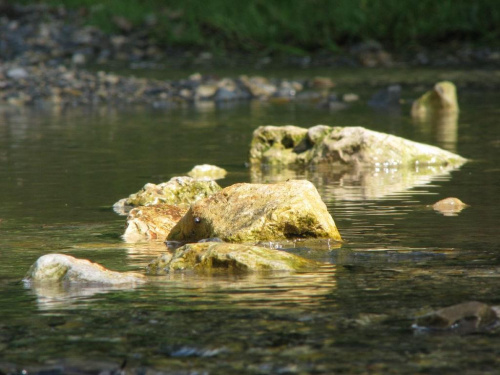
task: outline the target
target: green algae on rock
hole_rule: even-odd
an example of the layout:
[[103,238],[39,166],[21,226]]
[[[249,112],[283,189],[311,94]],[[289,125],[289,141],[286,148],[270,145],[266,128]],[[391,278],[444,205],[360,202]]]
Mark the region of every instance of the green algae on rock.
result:
[[420,118],[424,117],[440,115],[448,113],[457,113],[459,109],[456,92],[456,86],[451,82],[447,81],[443,81],[435,84],[432,90],[428,91],[413,103],[411,110],[412,117]]
[[365,166],[372,167],[418,167],[423,165],[442,166],[459,166],[466,162],[465,158],[436,147],[411,141],[392,135],[374,131],[361,127],[331,127],[324,125],[318,125],[307,129],[289,125],[285,126],[261,126],[254,131],[250,151],[250,164],[258,165],[306,166],[320,164],[327,164],[333,168],[348,169]]
[[168,181],[157,185],[150,183],[146,184],[139,192],[132,194],[127,198],[122,199],[115,203],[113,207],[115,211],[120,214],[127,214],[132,207],[143,206],[147,206],[160,204],[181,205],[188,205],[202,198],[204,198],[222,189],[214,180],[200,180],[185,176],[180,177],[174,177]]
[[143,240],[157,240],[155,239],[165,240],[171,230],[187,211],[186,207],[177,206],[165,204],[161,204],[153,206],[145,206],[137,207],[131,210],[127,218],[127,226],[123,238],[127,242],[135,242]]
[[341,237],[333,219],[315,187],[311,182],[303,180],[294,180],[273,184],[255,184],[241,183],[230,186],[207,198],[195,202],[184,216],[171,231],[166,240],[193,242],[203,239],[217,237],[228,242],[248,242],[264,240],[274,240],[300,238],[329,238],[340,241]]
[[98,264],[85,259],[79,259],[68,255],[60,254],[47,254],[40,257],[31,267],[24,279],[25,283],[57,282],[87,284],[110,285],[120,285],[125,284],[130,285],[139,284],[145,282],[144,276],[140,274],[132,272],[118,272],[109,270]]
[[164,254],[153,261],[147,266],[147,273],[153,275],[159,275],[174,271],[191,270],[207,272],[219,270],[240,271],[297,271],[318,268],[320,263],[283,251],[256,246],[215,242],[199,243],[187,244],[177,249],[173,255],[168,253]]

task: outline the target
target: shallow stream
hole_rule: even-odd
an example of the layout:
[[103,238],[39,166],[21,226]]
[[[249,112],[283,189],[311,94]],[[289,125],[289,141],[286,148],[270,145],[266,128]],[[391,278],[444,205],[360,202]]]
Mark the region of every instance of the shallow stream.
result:
[[[362,100],[341,111],[322,109],[313,104],[246,102],[157,110],[142,108],[106,108],[51,110],[4,108],[0,109],[0,373],[89,374],[122,369],[128,373],[209,374],[468,374],[493,373],[500,368],[500,338],[498,330],[471,335],[419,334],[410,329],[415,317],[436,308],[472,300],[500,306],[500,125],[500,94],[492,91],[459,91],[460,113],[458,121],[444,124],[414,123],[409,116],[409,104],[403,103],[400,110],[376,110],[365,105],[372,92],[357,87]],[[340,246],[324,242],[312,245],[302,242],[283,244],[292,252],[327,263],[320,271],[308,273],[156,277],[136,289],[85,288],[26,288],[21,281],[32,263],[41,255],[56,252],[86,258],[118,271],[143,271],[146,264],[166,249],[162,243],[127,244],[120,238],[126,219],[113,213],[112,203],[140,189],[147,182],[159,183],[184,174],[196,164],[212,163],[228,170],[228,177],[218,182],[224,187],[237,182],[269,182],[291,178],[307,178],[316,185],[346,242]],[[257,126],[267,124],[309,126],[320,124],[344,126],[356,125],[443,147],[471,160],[457,170],[432,169],[413,173],[382,169],[355,174],[340,174],[325,169],[305,173],[254,171],[245,166],[252,132]],[[444,216],[427,206],[452,195],[471,205],[456,216]],[[402,93],[409,99],[419,94],[406,86]]]

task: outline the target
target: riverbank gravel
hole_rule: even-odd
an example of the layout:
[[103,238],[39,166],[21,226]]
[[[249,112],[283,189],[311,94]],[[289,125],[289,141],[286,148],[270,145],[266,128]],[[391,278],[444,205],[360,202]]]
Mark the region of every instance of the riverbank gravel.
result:
[[[229,58],[218,59],[208,52],[176,51],[157,44],[148,37],[147,22],[142,30],[133,30],[122,28],[120,33],[109,35],[92,26],[85,25],[83,11],[40,5],[20,6],[0,2],[0,105],[37,106],[58,105],[62,106],[146,104],[158,108],[163,108],[206,101],[221,102],[252,99],[285,101],[294,100],[313,100],[327,107],[339,100],[328,92],[335,84],[330,80],[316,77],[308,80],[270,80],[260,77],[221,78],[194,74],[186,79],[173,81],[128,77],[106,72],[118,64],[130,71],[137,68],[146,69],[172,69],[189,67],[201,71],[218,66],[240,64],[260,68],[275,64],[295,68],[332,67],[381,67],[442,66],[484,65],[491,69],[500,66],[500,50],[462,46],[452,51],[427,51],[422,49],[411,53],[397,55],[388,52],[378,43],[374,41],[357,44],[341,55],[323,54],[319,53],[313,56],[252,57],[235,54]],[[499,77],[488,82],[489,86],[500,83]]]

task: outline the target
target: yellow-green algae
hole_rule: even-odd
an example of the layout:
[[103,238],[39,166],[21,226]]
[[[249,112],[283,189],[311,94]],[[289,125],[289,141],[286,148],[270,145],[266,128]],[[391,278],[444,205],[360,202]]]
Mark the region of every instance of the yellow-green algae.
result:
[[[288,125],[283,127],[271,126],[261,126],[254,131],[250,152],[250,162],[254,165],[268,165],[301,166],[324,164],[337,168],[354,168],[362,166],[381,167],[416,167],[424,165],[441,166],[459,166],[466,162],[465,158],[440,148],[404,139],[393,135],[377,132],[361,127],[331,127],[324,125],[319,125],[306,129]],[[294,142],[282,142],[289,135],[293,138]]]
[[227,242],[248,242],[264,240],[276,240],[298,238],[330,238],[341,242],[341,237],[333,219],[315,187],[311,182],[304,180],[292,180],[273,184],[247,184],[241,183],[230,186],[207,198],[194,203],[184,216],[171,231],[167,238],[168,240],[194,242],[206,238],[218,237]]
[[459,110],[455,85],[451,82],[447,81],[443,81],[435,84],[432,90],[429,90],[413,103],[411,111],[412,116],[417,118],[442,115],[448,113],[457,113]]
[[119,201],[114,205],[116,210],[118,206],[144,206],[161,204],[182,205],[188,205],[198,200],[206,197],[222,189],[214,180],[201,180],[186,176],[179,177],[174,177],[168,181],[157,185],[150,183],[146,184],[141,190]]
[[206,242],[204,243],[195,243],[185,245],[177,249],[173,255],[169,254],[164,254],[149,264],[147,270],[148,274],[157,275],[175,271],[190,270],[201,271],[205,272],[218,270],[241,271],[297,271],[317,268],[322,264],[299,256],[283,251],[248,245],[214,242]]
[[226,176],[227,172],[226,170],[217,166],[213,165],[205,164],[200,165],[196,165],[193,169],[186,174],[193,178],[201,180],[213,180],[222,179]]

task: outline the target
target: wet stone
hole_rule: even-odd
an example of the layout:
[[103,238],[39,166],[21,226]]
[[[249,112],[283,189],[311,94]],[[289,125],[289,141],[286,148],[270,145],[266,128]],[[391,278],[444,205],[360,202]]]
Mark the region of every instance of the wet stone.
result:
[[468,205],[462,202],[459,198],[450,197],[441,200],[432,205],[432,207],[436,212],[440,213],[445,216],[456,216],[464,209],[468,207]]
[[432,312],[417,318],[416,322],[412,327],[417,330],[440,331],[454,331],[458,333],[471,333],[490,329],[499,324],[498,310],[484,303],[475,301],[471,301],[443,308]]

